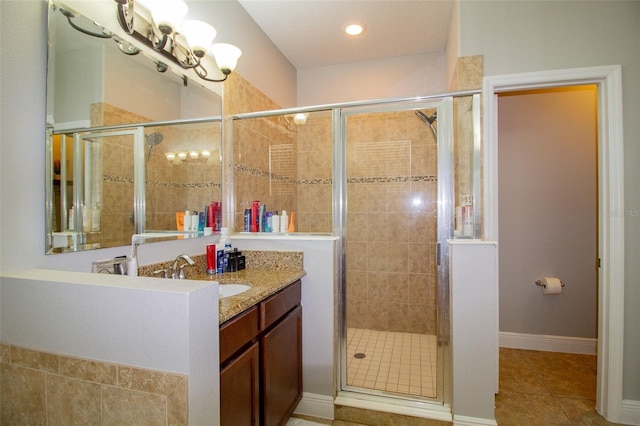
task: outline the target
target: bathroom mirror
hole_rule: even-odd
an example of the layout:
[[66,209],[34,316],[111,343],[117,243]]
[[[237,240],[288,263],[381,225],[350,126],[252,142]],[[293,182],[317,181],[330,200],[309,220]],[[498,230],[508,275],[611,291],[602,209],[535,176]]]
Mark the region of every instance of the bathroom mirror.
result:
[[[50,254],[129,245],[133,234],[154,231],[177,231],[176,211],[203,211],[208,204],[221,199],[221,85],[192,79],[165,62],[161,56],[120,36],[105,24],[98,24],[92,14],[90,19],[62,2],[50,0],[47,85],[46,190],[46,252]],[[103,2],[82,2],[85,7],[104,7]],[[116,21],[115,2],[111,6],[113,26]]]

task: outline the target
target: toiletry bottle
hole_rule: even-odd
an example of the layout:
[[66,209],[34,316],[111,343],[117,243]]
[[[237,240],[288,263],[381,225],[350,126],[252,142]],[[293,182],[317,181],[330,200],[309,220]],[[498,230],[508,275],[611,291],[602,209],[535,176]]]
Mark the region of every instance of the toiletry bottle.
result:
[[474,217],[472,201],[472,196],[465,196],[465,200],[464,203],[462,217],[463,215],[463,221],[462,230],[464,236],[473,237],[474,235]]
[[259,228],[258,224],[259,208],[259,200],[255,200],[252,204],[251,211],[251,232],[258,232]]
[[258,217],[258,232],[264,232],[264,215],[266,206],[263,204],[259,206]]
[[85,204],[82,204],[82,216],[83,232],[87,233],[91,231],[91,216],[89,210],[91,210],[87,208]]
[[204,212],[199,212],[198,219],[198,232],[204,232],[205,224],[205,212],[203,211]]
[[176,212],[176,230],[180,231],[184,231],[185,217],[185,212],[179,211],[180,212]]
[[272,217],[272,232],[275,233],[279,233],[280,231],[280,217],[277,210],[273,212]]
[[216,230],[215,227],[215,218],[214,203],[215,202],[211,201],[207,208],[208,214],[208,222],[207,226],[213,228],[214,232]]
[[100,215],[101,211],[100,210],[99,203],[96,202],[91,210],[91,230],[95,232],[101,231],[100,230],[100,221],[101,217]]
[[211,244],[206,246],[207,274],[212,275],[216,273],[217,266],[216,257],[216,246],[215,244]]
[[295,212],[291,212],[290,216],[290,220],[288,226],[288,232],[290,233],[294,233],[295,231]]
[[75,225],[74,209],[72,208],[69,209],[68,222],[68,229],[73,232]]
[[280,219],[280,232],[287,233],[288,231],[288,215],[286,210],[282,210],[282,213]]
[[251,210],[252,209],[248,208],[244,210],[244,229],[243,227],[244,232],[251,232]]
[[265,220],[264,231],[267,232],[272,232],[272,217],[273,213],[271,212],[266,212],[265,215]]

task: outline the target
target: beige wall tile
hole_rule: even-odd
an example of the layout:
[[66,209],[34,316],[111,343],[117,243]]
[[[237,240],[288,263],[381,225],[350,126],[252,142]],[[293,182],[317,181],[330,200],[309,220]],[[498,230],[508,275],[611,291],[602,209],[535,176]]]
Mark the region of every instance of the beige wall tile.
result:
[[102,424],[105,426],[119,426],[127,424],[135,424],[158,425],[166,424],[167,418],[167,397],[165,396],[130,390],[126,389],[103,385],[102,388]]
[[11,352],[10,346],[9,344],[1,343],[0,344],[0,362],[10,363],[11,361],[10,350]]
[[45,373],[30,368],[26,368],[16,365],[11,365],[4,363],[0,363],[0,405],[2,409],[0,413],[0,424],[5,425],[17,425],[21,424],[34,425],[46,425]]
[[12,364],[52,373],[58,373],[60,364],[58,355],[46,353],[24,348],[13,346],[11,346],[11,356]]
[[104,384],[108,384],[113,385],[117,384],[117,366],[114,364],[76,358],[60,356],[60,374],[66,376],[88,381]]
[[47,426],[88,425],[101,425],[101,390],[99,384],[52,374],[48,374],[46,387],[47,391]]

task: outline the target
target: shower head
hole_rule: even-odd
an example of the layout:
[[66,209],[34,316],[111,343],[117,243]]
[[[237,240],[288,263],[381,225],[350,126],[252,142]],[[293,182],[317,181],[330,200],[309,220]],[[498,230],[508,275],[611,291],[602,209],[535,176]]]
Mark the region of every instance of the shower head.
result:
[[154,132],[150,134],[145,136],[145,145],[150,148],[159,144],[162,142],[164,137],[162,133],[158,132]]
[[421,119],[424,123],[428,125],[432,125],[437,119],[437,112],[434,112],[431,116],[427,116],[421,111],[416,109],[415,113],[417,117]]
[[419,110],[415,110],[415,113],[417,117],[427,125],[428,125],[435,139],[437,140],[437,130],[433,123],[436,122],[437,118],[437,111],[435,111],[432,115],[428,116],[421,111]]

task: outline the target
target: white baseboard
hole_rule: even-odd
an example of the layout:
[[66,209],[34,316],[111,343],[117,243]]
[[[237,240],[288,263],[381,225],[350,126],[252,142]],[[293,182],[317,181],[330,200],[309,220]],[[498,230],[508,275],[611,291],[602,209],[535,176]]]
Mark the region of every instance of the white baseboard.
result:
[[621,421],[623,424],[634,425],[640,425],[640,401],[626,400],[622,400],[622,408]]
[[303,395],[301,400],[294,412],[296,414],[332,420],[334,419],[334,410],[333,397],[331,396],[303,392]]
[[456,426],[496,426],[497,422],[494,420],[464,416],[458,416],[454,415],[453,420],[453,425]]
[[597,339],[561,336],[528,334],[507,332],[499,332],[499,347],[544,351],[596,355],[597,353]]

